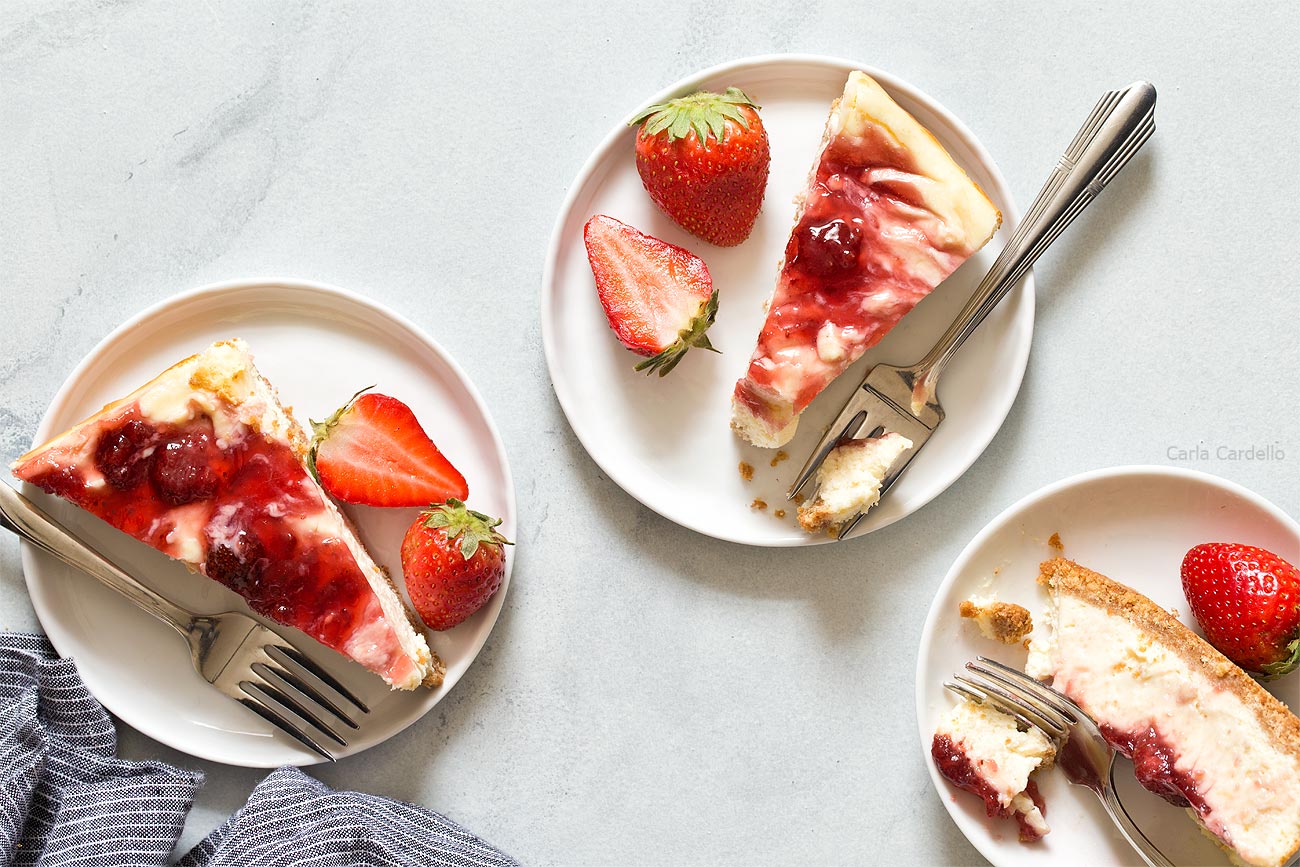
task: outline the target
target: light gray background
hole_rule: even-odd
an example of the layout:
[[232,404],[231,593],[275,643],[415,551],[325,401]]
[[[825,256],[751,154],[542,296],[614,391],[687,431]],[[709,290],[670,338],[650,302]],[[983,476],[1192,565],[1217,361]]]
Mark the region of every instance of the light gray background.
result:
[[[963,544],[1000,509],[1039,486],[1076,472],[1121,463],[1176,463],[1225,475],[1300,513],[1295,277],[1300,16],[1289,3],[896,3],[352,4],[72,2],[8,2],[0,9],[0,451],[7,461],[25,450],[48,401],[75,363],[121,320],[178,290],[225,278],[266,275],[311,277],[365,292],[425,326],[468,370],[495,415],[512,458],[521,503],[517,570],[502,616],[481,657],[444,703],[411,730],[358,758],[312,772],[328,783],[427,804],[457,819],[528,863],[983,863],[950,822],[923,769],[913,712],[913,660],[932,592]],[[697,536],[646,510],[602,475],[577,444],[551,392],[541,349],[537,301],[547,240],[568,184],[605,132],[651,93],[698,68],[750,54],[792,51],[835,54],[882,67],[925,89],[967,122],[997,160],[1024,207],[1100,92],[1146,76],[1160,89],[1155,140],[1038,268],[1038,326],[1024,387],[999,437],[960,482],[910,519],[853,544],[789,551],[752,550]],[[186,848],[241,804],[263,773],[196,761],[123,728],[122,752],[201,768],[209,775],[181,841]],[[21,578],[16,543],[0,537],[0,628],[37,629]],[[1282,461],[1217,460],[1216,447],[1281,447]],[[1210,459],[1170,460],[1170,447],[1208,446]]]

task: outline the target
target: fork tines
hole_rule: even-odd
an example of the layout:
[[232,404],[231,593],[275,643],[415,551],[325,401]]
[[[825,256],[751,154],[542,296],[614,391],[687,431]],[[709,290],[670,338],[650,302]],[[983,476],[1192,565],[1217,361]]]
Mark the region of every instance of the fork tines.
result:
[[[888,432],[898,433],[912,442],[912,447],[897,460],[881,483],[880,496],[884,497],[942,420],[944,411],[935,403],[927,400],[919,406],[914,405],[914,370],[878,363],[871,369],[835,419],[827,428],[788,492],[787,499],[793,499],[812,480],[831,451],[842,441],[857,437],[865,431],[867,437],[876,437]],[[860,513],[841,526],[836,538],[843,540],[852,532],[864,515]]]
[[[263,649],[271,658],[279,662],[286,676],[292,676],[301,680],[304,676],[323,685],[345,700],[363,714],[368,714],[370,710],[366,704],[334,677],[296,648],[288,644],[266,644]],[[315,697],[343,719],[344,714],[315,689]],[[350,727],[356,728],[356,724],[349,719],[344,719]]]
[[1068,738],[1070,729],[1077,725],[1083,712],[1068,698],[1011,667],[983,657],[965,665],[972,676],[956,675],[953,680],[945,683],[945,687],[962,697],[984,704],[1006,713],[1027,727],[1038,728],[1059,745]]
[[[360,728],[353,716],[369,714],[368,706],[335,678],[292,645],[271,642],[261,646],[249,661],[247,670],[236,685],[240,695],[231,696],[242,704],[322,757],[334,762],[335,757],[322,741],[327,740],[338,747],[347,748],[346,729],[355,730]],[[353,710],[344,709],[349,704]]]

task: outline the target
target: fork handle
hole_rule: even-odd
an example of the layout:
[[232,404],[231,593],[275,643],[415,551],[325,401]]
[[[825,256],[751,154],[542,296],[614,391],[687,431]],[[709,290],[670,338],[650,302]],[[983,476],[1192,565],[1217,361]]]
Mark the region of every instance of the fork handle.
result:
[[934,403],[938,377],[952,356],[1050,245],[1138,151],[1154,130],[1155,89],[1149,82],[1139,81],[1119,91],[1106,92],[1059,161],[1018,227],[957,318],[922,361],[912,368],[915,382],[914,405]]
[[1100,786],[1104,791],[1096,792],[1104,806],[1123,835],[1150,867],[1176,867],[1146,836],[1139,826],[1132,820],[1123,804],[1119,799],[1116,792],[1115,773],[1116,763],[1112,761],[1109,773],[1109,785]]
[[0,526],[13,532],[21,538],[65,563],[86,573],[125,596],[141,608],[171,626],[185,636],[186,628],[193,618],[189,613],[138,581],[91,548],[9,485],[0,483]]

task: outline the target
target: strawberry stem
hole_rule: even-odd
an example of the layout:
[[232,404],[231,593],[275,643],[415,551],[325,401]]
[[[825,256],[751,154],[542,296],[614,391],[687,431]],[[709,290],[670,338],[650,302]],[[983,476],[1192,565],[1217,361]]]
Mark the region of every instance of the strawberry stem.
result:
[[422,513],[426,528],[445,528],[448,541],[453,542],[460,538],[458,549],[466,562],[473,557],[480,545],[514,545],[495,529],[501,524],[501,520],[467,508],[463,502],[455,498],[449,498],[446,503],[434,505]]
[[681,360],[690,348],[696,347],[720,354],[711,344],[706,332],[713,323],[716,316],[719,290],[715,289],[700,311],[680,333],[676,341],[654,356],[636,365],[635,370],[639,372],[644,370],[649,375],[657,371],[660,377],[667,375]]
[[329,418],[321,422],[309,418],[313,433],[309,448],[307,466],[312,477],[320,485],[320,480],[316,464],[319,446],[327,439],[331,431],[338,423],[346,412],[361,395],[374,388],[373,384],[359,390],[351,396],[345,404],[336,410]]
[[710,137],[720,143],[725,141],[727,120],[732,120],[748,132],[750,122],[741,108],[746,107],[756,110],[761,108],[738,88],[729,87],[724,94],[702,91],[651,106],[636,115],[628,124],[633,126],[644,123],[642,135],[653,136],[666,131],[668,142],[684,138],[693,130],[701,145],[705,145]]
[[1296,669],[1300,664],[1300,636],[1287,644],[1286,649],[1287,656],[1274,662],[1260,666],[1264,676],[1260,680],[1270,681],[1281,677]]

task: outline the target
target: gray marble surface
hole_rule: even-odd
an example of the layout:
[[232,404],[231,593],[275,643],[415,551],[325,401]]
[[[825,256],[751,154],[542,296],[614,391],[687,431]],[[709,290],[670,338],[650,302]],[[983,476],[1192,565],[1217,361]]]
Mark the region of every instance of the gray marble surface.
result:
[[[360,758],[311,771],[328,783],[427,804],[466,824],[528,863],[983,863],[950,821],[924,773],[913,713],[914,654],[933,589],[968,538],[1012,500],[1066,474],[1121,463],[1174,463],[1226,475],[1300,514],[1295,203],[1299,199],[1300,91],[1295,86],[1300,19],[1291,3],[792,3],[354,4],[7,0],[0,14],[0,457],[23,452],[50,398],[77,361],[122,319],[178,290],[225,278],[266,275],[311,277],[362,291],[422,323],[461,361],[486,398],[512,455],[520,500],[519,560],[503,614],[481,657],[449,697],[418,725]],[[569,181],[607,130],[651,92],[700,67],[749,54],[794,51],[833,53],[885,68],[931,92],[970,125],[998,161],[1023,206],[1101,91],[1146,76],[1160,89],[1156,139],[1038,268],[1038,326],[1024,387],[999,437],[960,482],[910,519],[853,544],[798,551],[751,550],[697,536],[649,512],[600,474],[573,436],[550,390],[540,343],[537,299],[548,235]],[[242,803],[263,772],[205,764],[123,728],[122,752],[202,768],[208,776],[181,843],[187,847]],[[0,537],[0,629],[36,630],[13,539]],[[1219,458],[1217,448],[1273,444],[1285,457],[1264,462]],[[1177,454],[1203,443],[1208,457]]]

